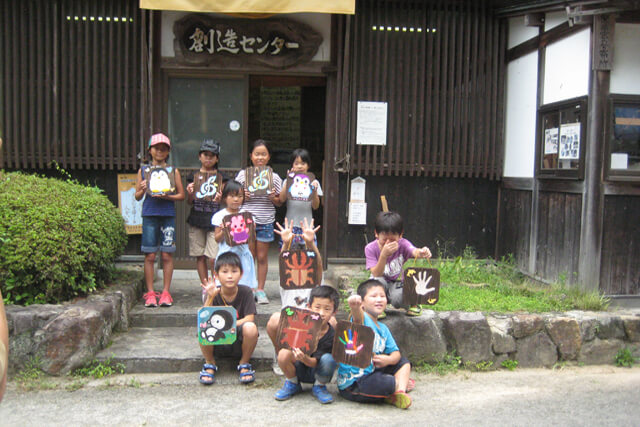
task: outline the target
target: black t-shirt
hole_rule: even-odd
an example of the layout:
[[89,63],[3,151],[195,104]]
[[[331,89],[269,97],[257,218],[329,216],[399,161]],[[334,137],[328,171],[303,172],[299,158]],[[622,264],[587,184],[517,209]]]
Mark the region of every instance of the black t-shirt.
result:
[[335,332],[332,326],[329,324],[328,326],[329,328],[325,335],[319,339],[317,348],[315,352],[310,356],[315,358],[319,361],[323,354],[332,352],[333,341]]
[[215,306],[231,306],[235,308],[237,312],[237,320],[241,319],[248,315],[257,314],[253,291],[248,287],[244,285],[238,285],[238,293],[233,301],[225,301],[220,292],[214,299],[212,305]]
[[[215,228],[211,223],[212,216],[220,209],[220,205],[217,203],[198,199],[194,199],[189,215],[187,219],[187,223],[193,226],[205,229],[212,230]],[[186,180],[187,184],[194,182],[194,171],[188,174]],[[222,173],[218,171],[217,173]]]

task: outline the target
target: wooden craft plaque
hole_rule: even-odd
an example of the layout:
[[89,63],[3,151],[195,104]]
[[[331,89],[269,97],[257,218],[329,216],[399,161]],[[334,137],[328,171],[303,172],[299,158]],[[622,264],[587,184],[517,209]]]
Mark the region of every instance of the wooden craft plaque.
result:
[[271,167],[267,166],[259,166],[257,167],[249,167],[245,169],[245,188],[253,195],[260,196],[270,194],[273,190],[273,172]]
[[221,191],[222,181],[222,175],[218,173],[210,173],[196,172],[194,175],[194,196],[195,200],[199,200],[207,202],[213,202],[217,192]]
[[315,179],[314,174],[309,172],[305,173],[300,173],[290,172],[287,176],[286,185],[287,199],[301,201],[310,201],[314,190],[311,185]]
[[199,309],[197,318],[198,336],[199,343],[203,345],[220,345],[231,344],[235,342],[237,338],[236,324],[237,312],[235,308],[226,306],[207,306]]
[[321,316],[317,313],[310,310],[287,306],[281,310],[281,314],[276,336],[277,350],[297,348],[307,355],[311,355],[316,350],[320,335],[323,323]]
[[403,292],[403,303],[412,306],[422,304],[434,305],[439,301],[440,274],[438,270],[433,268],[415,267],[409,267],[404,269]]
[[319,264],[317,255],[314,251],[303,249],[298,250],[289,250],[281,252],[279,258],[280,285],[284,290],[312,288],[321,284],[322,272],[322,266]]
[[374,331],[369,327],[351,322],[340,320],[336,325],[333,345],[332,356],[337,363],[341,363],[365,369],[371,364],[372,360],[375,335]]
[[168,195],[176,193],[175,176],[175,169],[170,166],[165,167],[159,166],[146,165],[144,168],[144,176],[147,183],[147,188],[146,193],[150,195]]
[[247,244],[255,240],[255,225],[252,214],[248,212],[242,212],[236,214],[226,215],[223,219],[224,230],[226,243],[230,246],[237,246],[243,244]]

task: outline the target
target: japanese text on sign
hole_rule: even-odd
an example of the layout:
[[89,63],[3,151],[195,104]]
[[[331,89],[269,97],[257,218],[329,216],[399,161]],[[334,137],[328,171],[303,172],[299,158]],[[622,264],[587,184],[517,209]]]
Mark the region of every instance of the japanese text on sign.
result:
[[189,51],[200,53],[207,53],[211,54],[223,52],[235,55],[240,53],[249,54],[259,54],[278,55],[285,49],[299,49],[299,43],[285,40],[284,38],[276,36],[269,39],[264,39],[261,37],[249,37],[246,35],[239,36],[234,29],[229,28],[224,31],[215,29],[203,30],[198,26],[189,37],[191,44],[188,48]]

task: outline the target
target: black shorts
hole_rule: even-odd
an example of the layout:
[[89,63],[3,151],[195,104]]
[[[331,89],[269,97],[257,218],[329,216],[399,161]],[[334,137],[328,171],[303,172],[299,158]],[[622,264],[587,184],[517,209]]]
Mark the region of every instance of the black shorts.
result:
[[376,369],[370,374],[361,377],[348,387],[339,391],[340,395],[348,400],[364,403],[369,403],[380,402],[394,393],[396,384],[394,375],[403,365],[411,363],[404,357],[401,358],[397,364],[387,366],[381,369]]
[[219,357],[225,357],[242,358],[242,343],[243,339],[242,328],[243,324],[236,330],[237,337],[235,342],[231,344],[222,345],[214,346],[214,356]]

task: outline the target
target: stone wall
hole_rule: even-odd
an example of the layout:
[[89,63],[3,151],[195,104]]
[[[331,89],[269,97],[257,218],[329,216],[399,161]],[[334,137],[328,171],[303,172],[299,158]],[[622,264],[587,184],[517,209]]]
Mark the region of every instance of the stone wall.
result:
[[498,367],[506,359],[518,360],[518,367],[552,367],[556,362],[571,361],[583,364],[613,364],[616,355],[620,349],[629,348],[636,357],[640,357],[640,309],[621,312],[589,312],[573,311],[565,313],[543,314],[494,314],[486,315],[480,312],[436,312],[428,310],[418,317],[408,317],[398,312],[392,313],[383,321],[391,330],[402,352],[414,361],[438,362],[442,360],[448,352],[456,352],[464,363],[493,362],[493,366]]
[[68,373],[90,361],[97,351],[108,345],[113,331],[126,331],[129,327],[129,313],[142,289],[142,281],[129,284],[115,285],[88,297],[79,299],[74,302],[58,305],[6,306],[6,311],[9,329],[9,342],[10,352],[9,369],[13,372],[24,367],[27,362],[36,358],[40,360],[42,370],[51,375],[60,375]]

